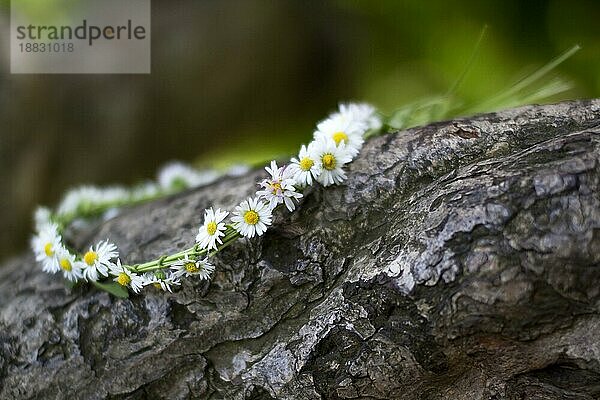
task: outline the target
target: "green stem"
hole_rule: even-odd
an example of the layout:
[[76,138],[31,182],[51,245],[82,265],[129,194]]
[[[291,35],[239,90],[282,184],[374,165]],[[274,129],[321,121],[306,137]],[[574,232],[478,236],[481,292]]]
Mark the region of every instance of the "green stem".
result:
[[195,245],[189,248],[174,254],[162,257],[142,264],[134,265],[125,265],[124,267],[129,269],[134,272],[139,273],[149,272],[168,268],[173,264],[186,256],[191,257],[196,257],[204,255],[212,256],[225,248],[242,236],[229,225],[222,240],[223,243],[216,249],[211,252],[205,249],[199,249],[198,245]]
[[209,257],[213,256],[227,247],[241,237],[241,236],[238,232],[237,235],[231,237],[231,239],[227,241],[223,241],[223,243],[217,250],[213,250],[210,254],[209,252]]

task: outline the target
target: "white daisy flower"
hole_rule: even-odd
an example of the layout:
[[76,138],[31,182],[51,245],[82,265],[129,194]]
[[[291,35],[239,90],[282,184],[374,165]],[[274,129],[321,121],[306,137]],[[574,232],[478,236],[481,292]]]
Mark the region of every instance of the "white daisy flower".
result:
[[31,246],[37,261],[42,263],[43,271],[54,274],[60,270],[59,260],[56,252],[62,248],[61,237],[58,232],[57,224],[49,223],[44,225],[32,239]]
[[212,207],[205,210],[204,220],[204,224],[199,228],[199,232],[196,237],[196,241],[202,249],[217,249],[217,243],[222,244],[221,236],[222,238],[225,234],[226,226],[223,221],[229,214],[228,212],[219,210],[219,207],[215,212]]
[[35,212],[34,217],[34,224],[36,228],[37,231],[41,230],[43,227],[51,223],[51,213],[49,209],[45,207],[38,207]]
[[250,166],[245,164],[235,164],[231,166],[230,166],[225,173],[228,177],[229,176],[235,177],[244,175],[251,170]]
[[99,188],[92,186],[82,186],[68,192],[63,198],[57,209],[57,214],[65,215],[82,212],[98,204],[113,204],[117,205],[124,202],[128,201],[130,197],[129,192],[124,188],[116,186],[115,187]]
[[56,251],[59,266],[63,272],[63,276],[71,282],[75,282],[82,277],[81,268],[75,260],[75,255],[71,254],[68,250],[62,247]]
[[81,203],[90,199],[90,198],[94,199],[98,198],[97,189],[91,186],[83,186],[78,188],[68,191],[64,196],[59,205],[57,209],[57,213],[62,215],[76,213]]
[[308,146],[302,145],[297,158],[292,158],[290,164],[286,169],[293,178],[297,186],[304,187],[313,183],[313,179],[315,179],[319,176],[320,172],[316,162],[312,157],[312,147],[315,145],[311,142]]
[[291,212],[295,210],[295,205],[294,200],[298,200],[303,197],[301,193],[296,192],[295,184],[295,180],[289,177],[291,173],[287,172],[284,172],[284,167],[278,168],[276,161],[271,161],[270,167],[266,167],[265,170],[271,175],[271,179],[266,179],[258,184],[263,187],[264,190],[258,191],[257,195],[269,202],[269,206],[272,210],[279,204],[284,203],[287,209]]
[[[100,201],[100,203],[108,203],[119,204],[128,201],[130,198],[130,192],[126,189],[122,187],[116,186],[103,188],[98,189],[98,193]],[[97,199],[95,202],[98,203]]]
[[82,260],[77,263],[83,269],[83,278],[88,281],[98,281],[99,275],[104,276],[108,276],[110,270],[114,264],[111,260],[118,257],[117,247],[107,240],[99,242],[96,246],[90,248],[84,255]]
[[215,268],[207,259],[199,260],[190,259],[187,255],[185,257],[179,260],[170,267],[173,272],[174,277],[179,278],[183,276],[189,277],[192,276],[196,276],[202,279],[208,280]]
[[219,173],[213,170],[198,171],[190,166],[180,162],[171,162],[162,167],[158,174],[158,182],[161,188],[165,190],[176,190],[180,189],[193,188],[209,184],[213,182],[219,177]]
[[364,122],[354,120],[351,115],[345,114],[337,113],[332,115],[327,119],[318,124],[314,136],[314,140],[330,140],[334,141],[336,145],[344,144],[348,153],[352,156],[357,155],[364,142],[363,135],[367,128]]
[[81,212],[97,204],[103,204],[112,203],[117,204],[125,202],[129,199],[129,192],[125,189],[121,187],[115,187],[99,188],[92,186],[81,186],[81,187],[71,190],[65,195],[58,207],[58,214],[65,215]]
[[144,280],[144,286],[152,285],[158,289],[165,291],[172,292],[172,286],[180,285],[180,281],[171,270],[166,273],[162,271],[156,271],[154,272],[149,272],[142,275],[142,277]]
[[130,199],[133,201],[137,201],[157,196],[160,192],[160,186],[153,182],[145,182],[138,185],[133,188],[130,194]]
[[251,239],[255,235],[260,236],[267,230],[267,226],[271,225],[272,217],[272,210],[266,203],[258,198],[249,198],[240,203],[233,214],[232,221],[236,230],[242,235]]
[[346,177],[342,167],[352,160],[352,156],[348,153],[344,144],[342,142],[338,145],[332,140],[318,140],[314,142],[313,157],[316,161],[318,167],[321,171],[317,179],[323,186],[328,186],[334,184],[338,184],[344,181]]
[[121,209],[117,207],[113,207],[108,209],[102,214],[102,217],[103,221],[107,221],[111,219],[116,218],[121,213]]
[[126,287],[130,287],[135,293],[139,293],[143,287],[145,282],[143,278],[139,275],[132,271],[122,266],[120,259],[117,259],[116,264],[112,264],[110,268],[110,273],[114,276],[113,280],[118,283],[122,286]]
[[339,113],[348,115],[352,119],[356,121],[361,122],[365,124],[368,130],[376,130],[380,129],[382,125],[382,121],[380,117],[377,113],[375,108],[369,104],[363,103],[350,103],[346,104],[339,104]]

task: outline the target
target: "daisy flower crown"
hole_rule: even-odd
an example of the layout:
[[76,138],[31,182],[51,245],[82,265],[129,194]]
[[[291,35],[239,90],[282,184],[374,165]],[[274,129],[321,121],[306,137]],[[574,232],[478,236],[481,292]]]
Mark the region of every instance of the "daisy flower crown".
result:
[[[32,250],[43,271],[51,274],[62,273],[63,277],[74,284],[81,281],[88,282],[119,297],[127,297],[130,289],[136,293],[150,285],[169,292],[186,277],[209,280],[214,270],[211,258],[239,238],[250,238],[263,235],[272,224],[272,213],[275,208],[283,207],[292,213],[303,197],[302,190],[308,186],[319,184],[325,187],[342,183],[347,178],[344,168],[359,152],[367,135],[379,132],[383,124],[381,118],[374,108],[367,104],[340,104],[338,110],[317,125],[312,143],[301,146],[297,157],[292,157],[288,165],[278,166],[275,160],[266,167],[267,177],[258,183],[259,189],[254,196],[244,200],[232,211],[209,208],[204,211],[204,222],[199,228],[194,244],[188,249],[147,262],[130,265],[122,262],[116,245],[107,240],[103,240],[79,254],[65,244],[62,231],[74,221],[103,214],[105,218],[113,217],[121,206],[144,202],[188,188],[203,186],[213,182],[223,175],[211,170],[199,171],[181,163],[170,163],[159,171],[157,182],[151,182],[129,189],[120,187],[100,188],[84,186],[67,193],[54,213],[42,206],[35,211],[35,233],[31,241]],[[241,175],[247,171],[248,167],[236,166],[227,171],[227,175]]]

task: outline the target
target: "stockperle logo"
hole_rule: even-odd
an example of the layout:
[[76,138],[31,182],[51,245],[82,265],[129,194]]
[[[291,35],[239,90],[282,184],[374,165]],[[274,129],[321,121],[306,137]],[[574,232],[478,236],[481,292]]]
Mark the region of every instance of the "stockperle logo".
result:
[[46,0],[42,1],[20,0],[11,0],[11,73],[150,73],[150,0]]

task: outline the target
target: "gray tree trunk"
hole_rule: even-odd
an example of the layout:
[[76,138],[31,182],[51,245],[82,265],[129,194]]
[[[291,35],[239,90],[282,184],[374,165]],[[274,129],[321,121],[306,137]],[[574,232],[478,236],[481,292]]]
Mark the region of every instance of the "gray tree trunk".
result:
[[[297,213],[278,213],[273,228],[264,236],[246,243],[241,240],[217,257],[215,278],[210,284],[187,280],[173,296],[151,289],[122,301],[88,286],[66,289],[60,277],[44,274],[28,255],[0,267],[0,399],[83,399],[563,399],[598,399],[600,390],[600,100],[527,107],[397,132],[370,140],[348,170],[349,180],[341,187],[310,189]],[[260,170],[249,174],[127,210],[86,235],[78,234],[72,241],[80,248],[108,236],[118,245],[125,260],[139,263],[192,244],[205,207],[212,205],[229,209],[255,190]]]

